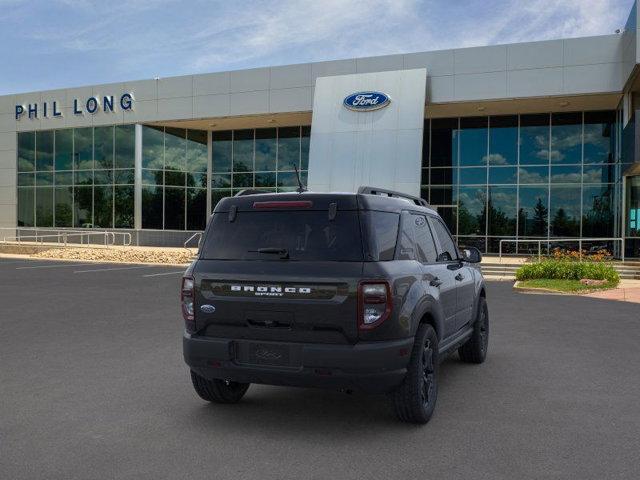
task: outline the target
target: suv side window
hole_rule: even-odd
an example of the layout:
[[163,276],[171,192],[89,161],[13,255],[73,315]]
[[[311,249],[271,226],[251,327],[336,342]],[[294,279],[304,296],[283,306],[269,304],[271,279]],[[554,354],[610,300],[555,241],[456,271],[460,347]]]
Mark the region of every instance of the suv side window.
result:
[[418,214],[411,214],[413,226],[415,234],[415,242],[417,250],[417,259],[423,263],[432,263],[436,262],[437,256],[436,248],[426,216]]
[[417,256],[415,250],[415,244],[413,222],[413,216],[407,212],[403,212],[401,216],[401,224],[400,233],[398,241],[398,248],[396,256],[397,260],[416,260]]
[[458,257],[457,249],[453,240],[448,230],[439,218],[430,218],[429,221],[433,230],[434,234],[438,240],[440,247],[438,251],[438,256],[437,260],[441,262],[446,262],[456,260]]

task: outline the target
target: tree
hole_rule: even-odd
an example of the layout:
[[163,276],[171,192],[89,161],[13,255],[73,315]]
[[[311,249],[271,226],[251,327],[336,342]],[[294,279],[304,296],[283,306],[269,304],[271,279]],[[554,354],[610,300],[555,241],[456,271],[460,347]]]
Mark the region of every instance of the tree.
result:
[[532,223],[533,223],[532,228],[531,234],[537,236],[547,236],[548,216],[548,210],[542,202],[542,198],[538,198],[538,200],[534,209],[534,213]]

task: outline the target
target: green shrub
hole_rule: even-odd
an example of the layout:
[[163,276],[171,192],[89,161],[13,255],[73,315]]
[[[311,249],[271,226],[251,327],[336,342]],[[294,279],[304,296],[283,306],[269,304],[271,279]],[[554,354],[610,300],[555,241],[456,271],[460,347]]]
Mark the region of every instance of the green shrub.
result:
[[606,280],[616,285],[619,283],[619,276],[615,269],[609,264],[601,262],[584,262],[553,260],[543,260],[543,261],[522,265],[516,272],[516,280],[546,279],[557,279],[578,280],[585,279]]

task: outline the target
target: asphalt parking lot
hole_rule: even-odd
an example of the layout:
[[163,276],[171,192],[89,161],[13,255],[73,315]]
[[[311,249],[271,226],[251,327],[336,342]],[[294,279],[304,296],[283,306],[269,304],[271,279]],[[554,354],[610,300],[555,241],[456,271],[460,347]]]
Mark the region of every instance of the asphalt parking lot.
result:
[[213,406],[201,401],[192,390],[181,352],[182,323],[178,303],[180,268],[168,267],[0,259],[0,478],[13,479],[333,479],[411,479],[415,478],[514,479],[570,479],[638,478],[640,467],[640,310],[637,304],[564,296],[514,294],[508,282],[489,283],[488,293],[492,327],[488,362],[479,366],[465,365],[452,356],[441,368],[439,397],[434,418],[427,426],[417,427],[396,422],[385,398],[318,390],[252,386],[242,403],[234,406]]

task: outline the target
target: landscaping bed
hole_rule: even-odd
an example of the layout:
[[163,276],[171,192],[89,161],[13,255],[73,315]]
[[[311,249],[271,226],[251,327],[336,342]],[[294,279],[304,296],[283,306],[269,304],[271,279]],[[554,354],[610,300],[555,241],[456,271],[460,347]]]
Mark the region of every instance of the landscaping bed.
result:
[[617,283],[606,281],[606,283],[599,285],[588,284],[582,283],[578,280],[568,279],[534,279],[530,280],[517,281],[513,288],[524,290],[536,290],[565,293],[587,293],[595,291],[612,289],[617,287]]
[[196,249],[174,248],[129,247],[93,248],[86,247],[70,248],[66,248],[54,248],[31,255],[32,258],[87,261],[98,261],[124,263],[140,263],[182,265],[192,263]]

